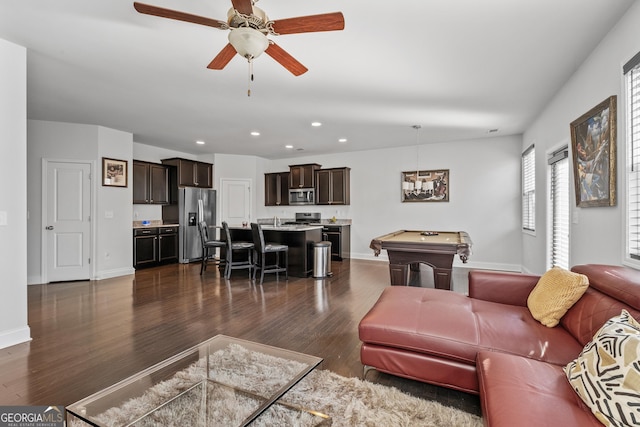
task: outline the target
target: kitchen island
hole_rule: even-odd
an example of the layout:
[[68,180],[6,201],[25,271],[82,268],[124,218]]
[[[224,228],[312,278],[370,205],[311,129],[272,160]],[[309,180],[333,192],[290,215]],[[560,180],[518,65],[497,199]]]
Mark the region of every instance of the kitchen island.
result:
[[[307,277],[312,274],[313,266],[313,259],[314,243],[322,241],[322,237],[323,225],[284,225],[280,226],[262,225],[265,242],[284,244],[289,247],[288,256],[289,265],[288,274],[294,277]],[[233,226],[229,226],[232,241],[253,241],[251,227]]]

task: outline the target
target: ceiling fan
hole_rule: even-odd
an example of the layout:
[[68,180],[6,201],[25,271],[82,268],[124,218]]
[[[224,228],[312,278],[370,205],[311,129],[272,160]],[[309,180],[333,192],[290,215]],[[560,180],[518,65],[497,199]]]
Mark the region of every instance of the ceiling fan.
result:
[[228,36],[229,42],[209,64],[207,68],[221,71],[237,53],[250,62],[261,54],[265,52],[297,77],[309,70],[283,49],[267,37],[267,35],[280,35],[310,32],[344,30],[344,18],[342,12],[337,12],[284,19],[271,22],[263,10],[255,6],[256,0],[231,0],[232,6],[228,13],[227,22],[141,3],[134,1],[134,7],[139,13],[188,22],[230,31]]

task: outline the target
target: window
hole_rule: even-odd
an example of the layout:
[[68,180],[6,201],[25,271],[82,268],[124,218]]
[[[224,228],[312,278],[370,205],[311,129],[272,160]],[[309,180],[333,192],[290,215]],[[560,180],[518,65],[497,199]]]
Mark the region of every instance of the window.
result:
[[549,188],[550,192],[549,215],[549,223],[551,226],[549,229],[549,268],[556,266],[561,267],[565,269],[569,269],[569,233],[570,229],[569,214],[570,210],[569,195],[569,170],[568,147],[566,146],[551,155],[548,161],[549,167]]
[[635,260],[640,260],[640,53],[638,53],[622,68],[625,76],[626,90],[626,120],[627,142],[627,235],[627,250],[628,258]]
[[535,149],[532,144],[522,155],[522,226],[523,230],[531,231],[531,232],[535,231]]

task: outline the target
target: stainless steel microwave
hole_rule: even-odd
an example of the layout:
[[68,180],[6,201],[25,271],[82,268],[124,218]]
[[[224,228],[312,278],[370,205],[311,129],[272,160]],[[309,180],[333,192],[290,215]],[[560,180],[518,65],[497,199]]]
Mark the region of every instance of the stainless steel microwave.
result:
[[311,205],[315,204],[315,193],[313,188],[301,188],[299,189],[293,189],[289,190],[289,205]]

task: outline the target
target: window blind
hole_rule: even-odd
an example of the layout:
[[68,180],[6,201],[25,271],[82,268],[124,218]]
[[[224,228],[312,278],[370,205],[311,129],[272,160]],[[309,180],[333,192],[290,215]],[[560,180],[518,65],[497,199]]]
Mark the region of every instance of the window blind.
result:
[[549,267],[559,266],[565,269],[569,269],[569,231],[570,233],[569,172],[568,147],[564,147],[550,156],[549,161],[550,215],[549,262]]
[[535,148],[532,144],[522,155],[522,226],[523,230],[535,231]]
[[640,260],[640,52],[622,68],[626,78],[626,104],[627,118],[626,122],[627,132],[627,150],[628,154],[627,171],[628,206],[627,211],[628,239],[628,255],[633,259]]

